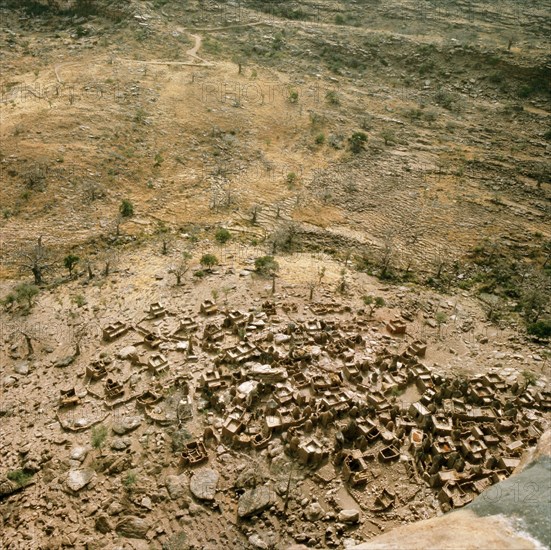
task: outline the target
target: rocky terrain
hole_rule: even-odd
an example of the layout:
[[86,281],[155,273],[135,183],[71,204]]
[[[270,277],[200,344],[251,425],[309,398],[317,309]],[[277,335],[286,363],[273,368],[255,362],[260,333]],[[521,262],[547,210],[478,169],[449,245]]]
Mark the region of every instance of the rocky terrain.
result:
[[[543,535],[513,521],[494,530],[496,509],[481,508],[499,490],[519,503],[512,474],[550,426],[551,224],[549,170],[549,2],[521,6],[515,2],[151,2],[101,0],[0,2],[0,548],[412,548],[411,537],[432,530],[440,537],[451,517],[466,532],[476,515],[488,537],[468,547],[531,547],[549,544]],[[422,548],[453,546],[449,539],[427,538]]]

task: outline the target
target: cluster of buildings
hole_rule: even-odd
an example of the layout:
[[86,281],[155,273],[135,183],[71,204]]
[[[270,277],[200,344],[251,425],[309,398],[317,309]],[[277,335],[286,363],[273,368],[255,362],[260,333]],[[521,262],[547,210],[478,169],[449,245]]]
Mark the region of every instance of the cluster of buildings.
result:
[[[148,389],[135,393],[127,391],[124,383],[111,377],[108,365],[97,359],[87,367],[87,378],[104,384],[104,399],[112,404],[136,399],[136,406],[153,418],[168,386],[174,383],[185,389],[186,416],[177,415],[178,422],[191,417],[199,399],[217,420],[185,442],[179,456],[183,467],[190,467],[208,462],[211,442],[246,452],[260,451],[279,437],[288,456],[315,472],[330,462],[345,484],[360,490],[369,481],[374,462],[389,466],[399,461],[406,463],[410,477],[433,488],[444,509],[461,507],[491,485],[509,476],[518,464],[524,449],[536,443],[545,426],[551,405],[551,392],[527,383],[509,383],[496,371],[468,379],[444,376],[425,364],[426,342],[408,338],[406,322],[396,318],[387,323],[382,336],[367,317],[335,302],[310,304],[308,319],[293,321],[284,313],[297,308],[268,301],[250,312],[222,309],[207,299],[196,314],[176,319],[160,304],[151,304],[148,320],[173,317],[163,330],[150,331],[141,323],[133,328],[118,321],[102,330],[105,342],[112,342],[131,332],[138,337],[134,350],[142,345],[143,353],[128,352],[126,358],[152,381]],[[376,500],[378,511],[393,507],[396,496],[386,488]],[[68,389],[60,397],[60,406],[78,405],[78,397]],[[177,370],[163,350],[178,353],[184,358]],[[196,376],[184,373],[188,365],[201,366]],[[402,344],[392,351],[385,345],[394,339]]]

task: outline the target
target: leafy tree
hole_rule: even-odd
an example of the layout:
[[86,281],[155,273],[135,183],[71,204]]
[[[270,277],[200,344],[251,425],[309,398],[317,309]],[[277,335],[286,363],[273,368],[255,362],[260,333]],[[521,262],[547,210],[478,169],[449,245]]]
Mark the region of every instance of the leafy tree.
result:
[[271,256],[263,256],[255,259],[255,268],[257,272],[263,275],[267,276],[271,276],[279,270],[279,265],[277,261]]
[[70,278],[72,275],[72,273],[75,266],[79,261],[81,259],[77,256],[72,254],[68,254],[64,259],[64,265],[67,270],[68,270]]
[[225,228],[220,227],[222,228],[218,228],[215,234],[215,238],[220,244],[224,244],[231,239],[231,233]]
[[119,211],[122,217],[132,217],[134,213],[134,207],[131,201],[127,199],[123,199],[119,208]]
[[214,266],[218,264],[218,260],[216,256],[212,254],[206,254],[201,257],[200,262],[203,267],[208,271],[210,271]]

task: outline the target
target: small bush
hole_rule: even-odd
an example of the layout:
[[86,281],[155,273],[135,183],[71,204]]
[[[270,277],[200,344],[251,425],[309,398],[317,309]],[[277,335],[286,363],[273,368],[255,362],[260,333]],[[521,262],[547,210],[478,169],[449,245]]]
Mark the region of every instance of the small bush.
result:
[[87,304],[86,300],[82,294],[78,294],[73,297],[73,301],[79,308]]
[[32,477],[32,474],[24,470],[18,469],[20,470],[14,470],[7,473],[7,478],[15,483],[19,486],[25,485],[29,482]]
[[64,267],[68,270],[69,274],[69,276],[72,276],[72,273],[75,266],[79,261],[81,259],[77,256],[72,254],[68,254],[64,259]]
[[129,217],[133,216],[134,212],[134,207],[131,201],[127,199],[123,199],[119,208],[119,210],[120,214],[124,217]]
[[98,425],[93,428],[91,436],[92,441],[91,441],[93,448],[98,449],[102,447],[104,443],[108,433],[107,427],[103,425]]
[[325,135],[322,133],[321,133],[317,135],[315,139],[315,143],[318,145],[323,145],[325,141]]
[[542,320],[532,323],[527,326],[527,330],[528,334],[537,338],[543,339],[547,339],[551,338],[551,320]]
[[334,105],[338,105],[340,104],[340,100],[336,92],[334,91],[328,91],[325,96],[326,99],[329,104]]
[[32,307],[33,299],[39,292],[39,289],[36,285],[27,283],[21,283],[15,287],[15,298],[18,303],[23,304],[29,309]]
[[123,483],[124,487],[128,490],[131,490],[135,485],[137,481],[137,477],[136,473],[132,472],[128,472],[124,478],[123,479]]
[[365,144],[368,139],[367,135],[363,132],[355,132],[349,139],[350,148],[352,152],[356,154],[361,152],[365,148]]
[[198,278],[202,278],[206,275],[205,271],[201,270],[196,270],[193,275]]

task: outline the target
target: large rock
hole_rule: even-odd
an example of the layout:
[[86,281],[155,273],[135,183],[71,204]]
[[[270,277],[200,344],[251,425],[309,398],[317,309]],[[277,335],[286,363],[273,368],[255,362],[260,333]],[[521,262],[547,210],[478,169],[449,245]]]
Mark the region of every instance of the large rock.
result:
[[305,508],[304,513],[307,520],[311,522],[314,522],[320,519],[324,514],[324,510],[319,503],[314,502]]
[[116,532],[120,535],[127,538],[134,538],[143,539],[150,528],[150,524],[145,519],[134,516],[124,516],[116,526]]
[[272,490],[266,486],[261,486],[245,491],[239,499],[238,506],[238,516],[241,518],[246,518],[258,514],[272,504]]
[[171,499],[175,500],[181,497],[185,494],[186,488],[186,477],[182,475],[179,476],[175,475],[168,475],[165,480],[165,485]]
[[16,364],[14,367],[14,371],[16,374],[23,375],[27,375],[29,372],[29,366],[27,362],[23,362]]
[[210,469],[203,469],[194,473],[190,481],[190,492],[197,498],[203,500],[213,500],[216,492],[219,478],[219,474],[217,471]]
[[74,491],[79,491],[89,483],[96,474],[94,470],[90,468],[84,468],[80,469],[70,470],[67,477],[66,483],[68,488]]
[[360,515],[359,511],[354,509],[346,509],[339,512],[338,517],[338,521],[344,523],[356,523],[359,521]]
[[138,351],[136,347],[134,346],[126,346],[117,353],[117,355],[120,359],[124,360],[129,359],[137,359],[138,357]]
[[119,435],[123,435],[127,433],[132,431],[141,425],[142,421],[142,418],[138,416],[130,416],[122,419],[113,424],[112,428],[113,432]]

